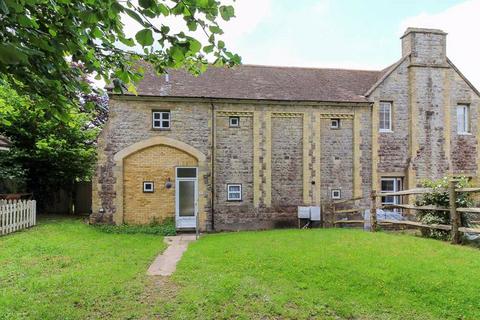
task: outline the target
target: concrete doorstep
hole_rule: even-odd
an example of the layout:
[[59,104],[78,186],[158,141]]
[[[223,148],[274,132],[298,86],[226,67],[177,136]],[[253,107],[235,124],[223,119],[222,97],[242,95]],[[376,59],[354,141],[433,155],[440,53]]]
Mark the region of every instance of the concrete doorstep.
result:
[[164,241],[168,246],[166,250],[156,258],[147,271],[147,275],[156,276],[169,276],[175,272],[177,263],[181,258],[188,247],[188,243],[196,240],[195,234],[189,234],[181,235],[164,237]]

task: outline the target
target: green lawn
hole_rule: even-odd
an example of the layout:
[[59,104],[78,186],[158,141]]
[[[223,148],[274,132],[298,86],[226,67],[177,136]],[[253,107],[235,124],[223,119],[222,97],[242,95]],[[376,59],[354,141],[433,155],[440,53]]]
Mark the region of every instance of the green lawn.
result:
[[151,308],[148,304],[138,302],[145,300],[141,297],[148,279],[145,272],[149,264],[159,252],[164,249],[163,238],[159,236],[137,234],[133,235],[115,234],[108,234],[84,224],[78,220],[60,219],[41,221],[39,227],[0,238],[0,320],[29,319],[135,319],[147,315]]
[[342,229],[290,230],[213,234],[191,244],[172,279],[148,278],[144,273],[156,254],[164,248],[161,236],[137,234],[111,234],[83,224],[79,221],[61,219],[44,221],[37,228],[0,238],[0,319],[232,319],[480,319],[480,251],[469,247],[453,246],[447,243],[398,234],[376,233]]
[[480,250],[471,248],[455,246],[439,241],[419,238],[409,235],[378,233],[374,234],[356,230],[337,229],[317,230],[284,230],[208,235],[198,242],[192,244],[180,263],[173,280],[180,288],[176,298],[157,308],[157,312],[163,317],[193,319],[196,315],[202,318],[228,319],[232,318],[249,319],[457,319],[480,319]]

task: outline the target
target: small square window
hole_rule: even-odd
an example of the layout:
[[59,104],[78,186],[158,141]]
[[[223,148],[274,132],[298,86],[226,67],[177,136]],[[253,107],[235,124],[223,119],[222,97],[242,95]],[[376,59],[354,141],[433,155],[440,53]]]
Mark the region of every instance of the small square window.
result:
[[330,124],[331,129],[339,129],[340,127],[340,119],[331,119],[331,126]]
[[331,192],[331,198],[334,199],[341,199],[341,190],[339,189],[332,189]]
[[229,126],[232,127],[239,127],[240,125],[240,118],[238,117],[229,117]]
[[227,187],[227,200],[230,201],[241,201],[242,199],[242,185],[240,184],[228,184]]
[[152,111],[152,127],[155,129],[169,129],[171,120],[170,111]]
[[153,193],[154,191],[154,182],[150,181],[144,181],[143,184],[143,192],[146,193]]

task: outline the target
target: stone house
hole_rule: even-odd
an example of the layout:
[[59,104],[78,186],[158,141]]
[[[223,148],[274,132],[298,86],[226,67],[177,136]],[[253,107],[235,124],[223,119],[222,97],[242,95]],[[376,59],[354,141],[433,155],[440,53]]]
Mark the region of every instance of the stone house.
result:
[[[397,62],[381,71],[276,67],[245,65],[229,69],[212,67],[198,78],[179,70],[172,70],[167,75],[157,76],[147,65],[144,79],[138,86],[138,95],[110,94],[110,118],[100,137],[98,145],[98,164],[93,184],[92,220],[117,223],[144,224],[173,217],[178,228],[194,228],[197,215],[202,230],[259,229],[292,225],[296,222],[297,206],[306,205],[322,206],[334,200],[363,196],[362,205],[368,206],[371,190],[390,191],[416,187],[423,178],[439,178],[445,175],[467,175],[477,178],[480,168],[478,119],[480,94],[446,56],[446,34],[442,30],[409,28],[401,38],[402,56]],[[383,197],[382,202],[389,203],[401,201],[393,197]]]

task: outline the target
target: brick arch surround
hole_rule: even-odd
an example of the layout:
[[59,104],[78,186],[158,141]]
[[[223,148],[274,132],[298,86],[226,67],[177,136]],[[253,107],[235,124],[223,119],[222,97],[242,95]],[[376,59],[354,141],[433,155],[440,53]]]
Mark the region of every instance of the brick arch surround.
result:
[[[169,177],[174,184],[175,178],[175,166],[198,166],[199,200],[199,216],[201,229],[205,229],[206,214],[205,209],[205,176],[207,168],[205,155],[193,147],[181,141],[163,137],[154,137],[134,144],[116,153],[114,157],[116,182],[115,186],[116,198],[116,211],[114,215],[115,224],[127,223],[136,224],[146,224],[156,220],[160,221],[166,218],[175,216],[175,193],[174,188],[166,189],[164,184]],[[142,186],[142,181],[155,181],[155,193],[143,193]]]

